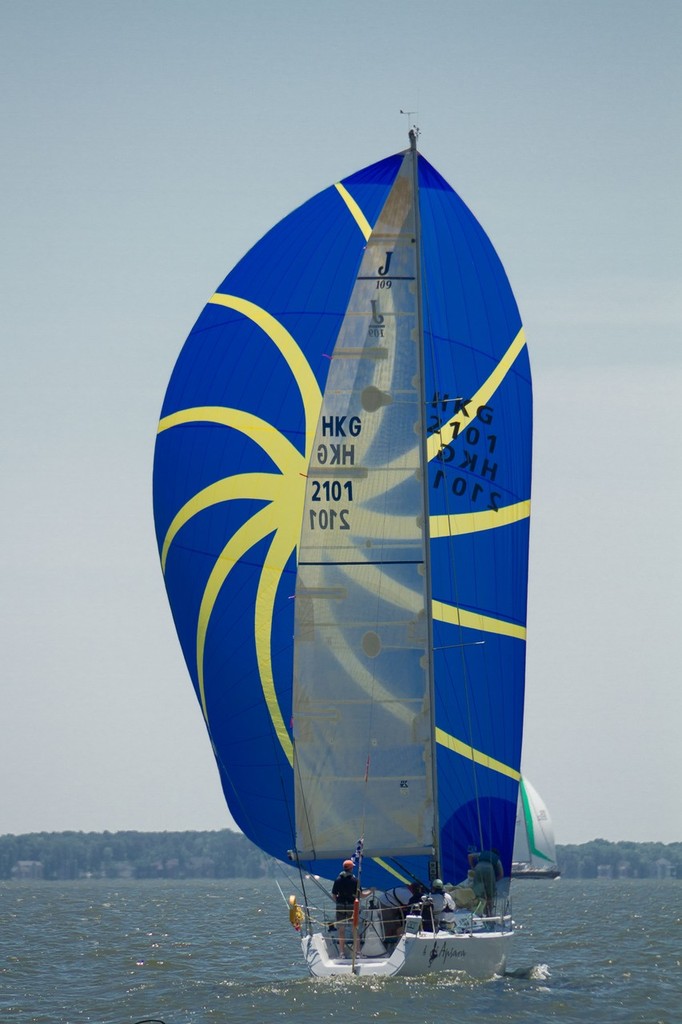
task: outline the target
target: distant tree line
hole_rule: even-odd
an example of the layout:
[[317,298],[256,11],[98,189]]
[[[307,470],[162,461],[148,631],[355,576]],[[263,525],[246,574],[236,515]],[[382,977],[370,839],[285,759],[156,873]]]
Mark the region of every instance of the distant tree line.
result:
[[[278,870],[275,861],[264,854],[241,833],[224,830],[209,832],[109,832],[99,833],[67,832],[0,836],[0,879],[74,880],[92,878],[118,879],[185,878],[223,879],[228,878],[259,878],[273,876]],[[579,845],[557,846],[557,858],[563,878],[682,878],[682,844],[615,842],[598,839]]]
[[68,832],[0,836],[0,879],[21,878],[41,878],[47,880],[71,880],[91,878],[256,878],[272,875],[275,863],[240,833],[223,830],[215,832],[164,832],[158,833],[128,832],[100,833]]
[[600,838],[580,845],[557,845],[557,861],[564,878],[671,878],[682,879],[682,842],[667,844],[650,842],[640,843],[626,841],[612,842]]

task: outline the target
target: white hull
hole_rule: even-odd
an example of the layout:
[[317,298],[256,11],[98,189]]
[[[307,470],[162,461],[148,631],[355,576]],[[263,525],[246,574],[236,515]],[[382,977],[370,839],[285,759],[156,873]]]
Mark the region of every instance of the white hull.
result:
[[409,934],[403,935],[391,953],[369,957],[360,954],[355,960],[339,958],[333,942],[320,932],[302,937],[302,948],[310,973],[317,978],[348,975],[367,976],[417,976],[448,971],[462,972],[473,978],[483,980],[503,973],[512,934],[511,930],[499,931],[482,931],[463,934],[453,934],[448,932]]

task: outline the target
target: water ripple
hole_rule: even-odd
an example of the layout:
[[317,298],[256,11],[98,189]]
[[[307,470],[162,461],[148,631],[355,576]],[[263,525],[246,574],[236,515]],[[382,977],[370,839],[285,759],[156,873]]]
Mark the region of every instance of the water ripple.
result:
[[514,886],[514,914],[520,924],[505,976],[481,983],[453,974],[411,979],[350,978],[321,980],[308,977],[287,913],[273,882],[90,882],[74,883],[0,883],[0,1021],[21,1024],[127,1024],[149,1017],[177,1024],[269,1024],[285,1018],[293,1024],[343,1022],[353,1018],[397,1024],[459,1024],[472,1016],[502,1024],[536,1024],[540,1021],[575,1024],[605,1019],[610,1024],[675,1024],[679,1019],[682,905],[682,882],[610,881],[552,883],[523,881]]

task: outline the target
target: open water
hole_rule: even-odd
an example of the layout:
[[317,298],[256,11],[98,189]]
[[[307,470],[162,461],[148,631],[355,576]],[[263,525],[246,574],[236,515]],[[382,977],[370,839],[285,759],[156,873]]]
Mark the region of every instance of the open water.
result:
[[256,1024],[376,1021],[391,1024],[457,1024],[475,1019],[486,1023],[549,1022],[561,1024],[679,1024],[682,1020],[682,881],[519,881],[512,883],[513,912],[518,927],[506,975],[487,982],[464,981],[456,975],[419,979],[310,979],[303,965],[299,945],[274,880],[257,882],[148,881],[144,882],[0,883],[0,1024],[128,1024],[150,1018],[170,1024]]

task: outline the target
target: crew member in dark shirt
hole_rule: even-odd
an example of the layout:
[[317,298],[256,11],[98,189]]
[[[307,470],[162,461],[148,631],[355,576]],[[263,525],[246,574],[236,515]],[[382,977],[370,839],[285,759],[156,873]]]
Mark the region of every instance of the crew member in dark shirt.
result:
[[332,888],[332,896],[336,903],[336,918],[338,933],[340,958],[345,958],[345,924],[352,921],[354,903],[355,899],[368,894],[374,890],[369,889],[361,892],[358,879],[353,874],[353,861],[349,859],[343,862],[343,869],[334,882]]

